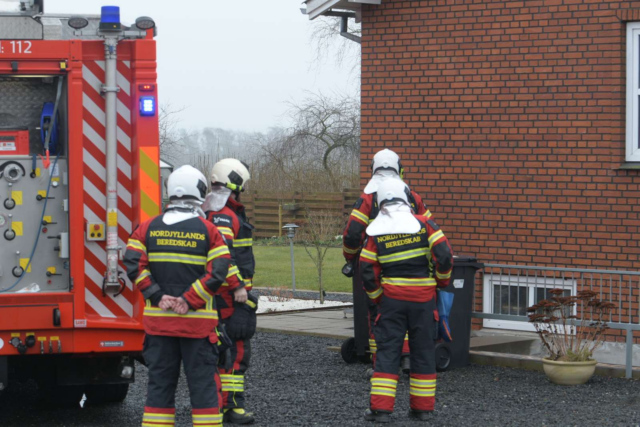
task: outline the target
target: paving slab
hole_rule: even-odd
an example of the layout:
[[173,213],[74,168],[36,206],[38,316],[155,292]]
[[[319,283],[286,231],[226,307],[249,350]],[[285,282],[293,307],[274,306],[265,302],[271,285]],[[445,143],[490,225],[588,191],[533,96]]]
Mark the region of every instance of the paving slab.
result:
[[258,330],[265,332],[274,332],[313,336],[328,337],[345,339],[353,336],[353,320],[352,316],[345,319],[342,309],[308,312],[258,315]]

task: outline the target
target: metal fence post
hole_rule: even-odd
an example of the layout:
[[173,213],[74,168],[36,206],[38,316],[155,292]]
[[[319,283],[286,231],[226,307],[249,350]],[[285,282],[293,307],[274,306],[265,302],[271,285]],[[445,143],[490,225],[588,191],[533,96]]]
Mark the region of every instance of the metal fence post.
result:
[[291,269],[292,271],[292,289],[295,293],[296,287],[295,271],[294,256],[294,247],[293,240],[295,236],[295,230],[300,227],[295,224],[286,224],[283,229],[287,230],[287,237],[289,238],[290,242]]
[[294,247],[293,240],[291,237],[290,242],[290,252],[291,260],[292,280],[292,290],[296,292],[296,282],[295,273],[294,252]]
[[633,366],[633,330],[630,326],[627,331],[626,340],[626,373],[625,377],[630,380],[633,376],[632,370]]

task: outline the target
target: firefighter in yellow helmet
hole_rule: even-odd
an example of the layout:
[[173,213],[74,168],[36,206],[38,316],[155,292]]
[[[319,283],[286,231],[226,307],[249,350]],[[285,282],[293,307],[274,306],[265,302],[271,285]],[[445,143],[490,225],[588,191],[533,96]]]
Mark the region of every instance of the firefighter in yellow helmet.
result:
[[[252,233],[253,227],[247,220],[244,207],[240,201],[240,196],[250,178],[250,174],[247,165],[236,159],[223,159],[214,165],[211,175],[212,190],[203,206],[208,218],[223,234],[244,281],[247,291],[251,290],[255,267],[252,245]],[[255,332],[256,323],[257,298],[250,293],[246,303],[235,301],[231,292],[223,292],[217,299],[222,321],[230,338],[233,342],[228,360],[221,360],[219,365],[222,388],[222,403],[225,422],[237,424],[249,424],[255,421],[254,414],[245,410],[245,374],[249,366],[251,355],[250,339]]]

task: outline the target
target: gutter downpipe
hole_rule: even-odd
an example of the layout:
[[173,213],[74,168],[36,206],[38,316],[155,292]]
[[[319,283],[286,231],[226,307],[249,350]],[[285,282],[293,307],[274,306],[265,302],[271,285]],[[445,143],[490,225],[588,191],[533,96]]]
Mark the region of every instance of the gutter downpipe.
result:
[[[351,12],[342,12],[330,10],[322,14],[322,16],[332,17],[336,17],[341,18],[340,29],[339,34],[344,37],[361,45],[361,37],[348,32],[348,18],[354,18],[358,23],[358,14]],[[301,13],[305,15],[309,15],[307,9],[302,8]]]
[[346,38],[359,44],[361,44],[361,37],[353,34],[349,33],[348,28],[348,20],[350,16],[351,15],[344,15],[344,14],[341,16],[340,35]]

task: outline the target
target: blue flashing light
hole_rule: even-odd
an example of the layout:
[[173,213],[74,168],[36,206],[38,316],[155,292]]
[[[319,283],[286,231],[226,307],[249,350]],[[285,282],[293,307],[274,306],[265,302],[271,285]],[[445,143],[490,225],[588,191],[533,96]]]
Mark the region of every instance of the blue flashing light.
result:
[[144,96],[140,98],[140,112],[141,116],[154,116],[156,111],[156,106],[155,97],[151,96]]
[[117,6],[103,6],[101,9],[101,23],[108,24],[120,24],[120,8]]

